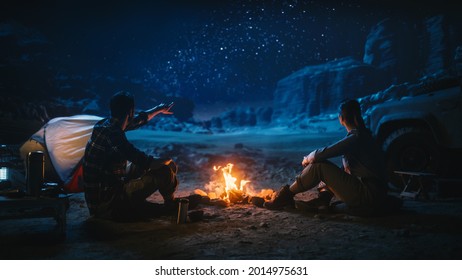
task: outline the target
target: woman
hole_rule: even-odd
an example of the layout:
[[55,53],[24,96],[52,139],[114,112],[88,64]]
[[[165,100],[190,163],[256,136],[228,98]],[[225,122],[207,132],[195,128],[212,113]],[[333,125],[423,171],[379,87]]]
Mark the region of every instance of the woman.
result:
[[[302,208],[306,210],[317,210],[328,207],[334,195],[343,202],[351,209],[355,209],[365,214],[373,214],[384,209],[387,196],[387,181],[382,151],[376,144],[372,135],[365,125],[361,113],[360,104],[355,100],[346,100],[339,105],[339,122],[347,131],[347,136],[334,144],[314,151],[304,157],[302,164],[304,169],[292,184],[284,186],[278,191],[273,199],[265,203],[265,207],[272,210],[281,209],[287,206],[293,206],[295,194],[307,191],[317,186],[320,192],[317,199],[307,202],[297,202],[297,208]],[[343,169],[326,159],[343,156]]]

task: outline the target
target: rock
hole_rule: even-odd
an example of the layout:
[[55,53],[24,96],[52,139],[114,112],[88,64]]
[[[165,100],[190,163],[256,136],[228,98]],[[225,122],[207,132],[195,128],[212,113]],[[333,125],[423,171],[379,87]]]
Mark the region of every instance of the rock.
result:
[[194,193],[202,196],[207,196],[207,193],[204,191],[200,189],[196,189],[195,188]]
[[258,225],[262,228],[268,228],[269,227],[268,223],[264,222],[262,222]]
[[415,67],[418,63],[417,53],[418,45],[417,33],[405,22],[396,20],[386,19],[373,26],[369,34],[365,46],[365,53],[363,58],[363,62],[374,66],[384,71],[384,76],[389,77],[389,83],[399,83],[416,77]]
[[320,214],[316,214],[315,216],[314,214],[314,218],[321,220],[323,220],[327,219],[327,216],[325,215]]
[[274,96],[274,106],[273,122],[278,121],[284,122],[299,115],[313,116],[329,112],[336,112],[339,100],[347,98],[356,98],[371,94],[383,88],[387,83],[383,83],[383,72],[376,67],[348,57],[347,57],[320,65],[308,66],[279,81]]
[[228,207],[229,205],[230,204],[226,201],[221,199],[212,199],[211,198],[210,203],[213,205],[221,207]]
[[251,203],[256,206],[262,208],[264,204],[265,200],[263,198],[254,196],[250,198],[250,203]]
[[394,231],[395,236],[402,237],[409,237],[410,235],[410,231],[407,229],[398,229]]
[[269,107],[260,107],[256,109],[256,120],[258,125],[266,125],[271,123],[272,119],[273,112],[273,108]]
[[[346,98],[359,98],[373,94],[393,85],[424,78],[429,76],[438,77],[454,75],[460,67],[460,56],[457,49],[461,42],[456,36],[460,31],[460,26],[451,23],[447,17],[440,15],[417,21],[406,21],[387,19],[381,21],[371,29],[365,44],[365,51],[362,61],[347,57],[331,61],[324,64],[307,66],[280,80],[274,93],[272,122],[284,124],[291,122],[294,128],[308,117],[336,112],[339,101]],[[392,95],[402,95],[402,88],[388,92]]]
[[458,46],[456,49],[454,59],[455,63],[456,75],[460,77],[461,75],[462,77],[462,46]]
[[257,227],[255,225],[251,225],[247,227],[249,228],[247,229],[253,230],[257,230]]
[[82,110],[82,113],[86,114],[95,115],[99,115],[103,111],[100,106],[100,100],[98,99],[93,99],[89,101],[89,103],[84,106]]
[[236,143],[234,146],[235,149],[243,149],[244,148],[244,144],[242,143]]
[[242,191],[238,190],[230,190],[228,191],[229,201],[232,203],[242,203],[244,197],[244,193]]
[[452,30],[456,28],[450,24],[446,17],[442,15],[438,15],[426,19],[421,22],[407,22],[389,19],[386,19],[380,22],[372,28],[368,36],[365,46],[365,53],[363,59],[365,63],[373,65],[384,71],[392,83],[400,83],[415,80],[422,76],[433,75],[437,73],[441,74],[450,72],[452,67],[454,67],[453,58],[457,45],[457,40],[453,39],[454,34]]
[[189,211],[188,215],[191,222],[197,222],[202,220],[204,215],[204,211],[200,210],[195,210],[193,211]]
[[253,127],[259,125],[267,125],[271,123],[273,113],[273,109],[270,107],[259,107],[256,109],[249,107],[240,107],[224,112],[219,116],[213,118],[207,123],[206,127],[211,129],[214,131],[219,132],[223,129],[227,129],[239,127]]
[[202,196],[201,198],[201,202],[199,203],[204,204],[210,204],[211,200],[208,196]]

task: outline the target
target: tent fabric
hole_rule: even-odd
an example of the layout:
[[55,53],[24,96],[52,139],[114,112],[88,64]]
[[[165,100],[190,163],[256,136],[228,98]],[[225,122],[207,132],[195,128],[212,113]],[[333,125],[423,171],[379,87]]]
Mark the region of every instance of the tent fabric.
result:
[[44,146],[48,154],[54,169],[59,177],[65,185],[70,183],[73,179],[74,172],[78,169],[77,167],[83,157],[86,145],[91,135],[94,125],[103,118],[97,116],[89,115],[77,115],[75,116],[54,118],[44,125],[41,129],[31,136],[31,138]]

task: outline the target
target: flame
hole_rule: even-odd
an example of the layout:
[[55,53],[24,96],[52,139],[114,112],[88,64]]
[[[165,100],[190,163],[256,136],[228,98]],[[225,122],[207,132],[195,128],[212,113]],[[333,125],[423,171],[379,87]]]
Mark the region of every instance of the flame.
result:
[[238,180],[232,173],[234,164],[229,163],[225,166],[213,166],[213,170],[216,172],[221,170],[222,178],[216,178],[216,175],[213,176],[211,181],[205,185],[206,192],[197,188],[194,193],[204,196],[208,196],[212,200],[224,201],[226,203],[247,203],[251,197],[259,197],[265,199],[270,199],[274,191],[270,189],[263,189],[257,192],[250,183],[252,182],[244,179]]
[[236,184],[237,178],[232,175],[231,173],[233,170],[233,166],[235,166],[231,163],[229,163],[224,167],[218,166],[214,166],[213,169],[215,171],[221,170],[223,173],[223,177],[225,180],[225,196],[223,199],[228,201],[230,200],[230,196],[234,193],[239,195],[244,193],[244,186],[251,181],[246,180],[241,180],[239,186],[239,188]]
[[232,169],[234,165],[232,163],[228,163],[225,167],[218,166],[214,166],[212,170],[217,171],[221,169],[225,183],[224,190],[224,195],[223,200],[230,202],[241,200],[245,192],[244,186],[251,182],[247,180],[240,180],[239,186],[236,185],[237,178],[232,175]]

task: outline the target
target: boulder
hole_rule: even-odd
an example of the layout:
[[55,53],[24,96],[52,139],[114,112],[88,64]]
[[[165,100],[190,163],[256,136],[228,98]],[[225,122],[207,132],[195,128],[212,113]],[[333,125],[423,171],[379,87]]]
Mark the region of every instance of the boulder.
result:
[[419,38],[417,30],[411,27],[406,22],[390,19],[386,19],[381,21],[372,28],[366,40],[363,62],[374,66],[384,71],[384,76],[388,79],[390,83],[401,83],[401,82],[415,79],[419,74],[419,69],[422,63],[419,60]]
[[460,72],[460,50],[461,40],[459,36],[462,27],[441,14],[418,21],[410,20],[384,19],[373,27],[366,39],[364,55],[361,61],[348,57],[331,61],[324,64],[307,66],[280,80],[274,93],[273,105],[274,113],[272,117],[273,123],[286,123],[291,120],[336,112],[337,106],[342,99],[349,98],[359,98],[388,89],[386,93],[395,94],[402,94],[394,91],[402,88],[390,87],[408,82],[413,83],[427,77],[442,77],[453,76]]
[[389,82],[384,80],[382,71],[373,65],[367,64],[350,57],[346,57],[341,59],[333,61],[320,65],[308,66],[279,81],[275,92],[273,105],[274,111],[272,118],[274,123],[280,121],[284,122],[289,119],[301,114],[305,114],[308,116],[313,116],[328,112],[336,112],[339,101],[346,98],[356,98],[370,94],[384,87]]
[[421,22],[415,23],[389,19],[383,20],[372,28],[367,38],[363,62],[375,66],[384,71],[393,84],[397,84],[409,81],[414,81],[424,76],[433,75],[437,73],[440,75],[447,74],[452,71],[454,55],[458,42],[454,31],[458,28],[452,25],[443,15],[438,15],[426,19]]

